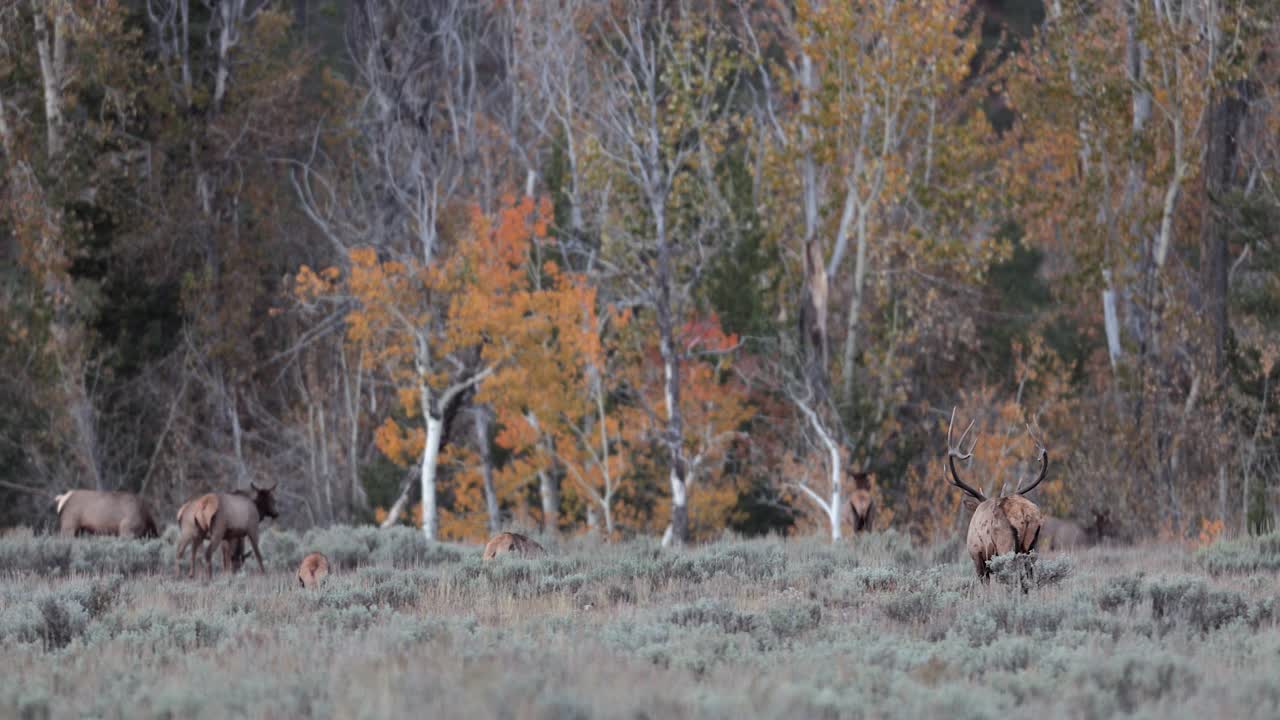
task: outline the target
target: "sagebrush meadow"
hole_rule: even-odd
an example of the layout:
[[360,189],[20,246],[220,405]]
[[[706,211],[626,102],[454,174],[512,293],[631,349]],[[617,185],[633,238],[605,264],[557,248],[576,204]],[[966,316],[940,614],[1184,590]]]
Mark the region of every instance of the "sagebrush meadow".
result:
[[[175,580],[171,573],[174,529],[159,540],[61,539],[15,532],[0,539],[0,707],[12,717],[373,718],[396,716],[495,718],[927,718],[1276,717],[1280,712],[1280,684],[1275,681],[1280,635],[1276,613],[1280,536],[1221,543],[1194,552],[1181,544],[1094,549],[1039,558],[1035,586],[1024,596],[1012,582],[978,583],[958,542],[919,548],[898,532],[874,533],[835,547],[822,539],[725,539],[706,547],[670,551],[649,540],[599,546],[585,541],[548,542],[551,558],[481,562],[478,547],[429,544],[413,529],[334,528],[301,534],[268,530],[262,540],[269,573],[245,572],[211,582]],[[318,590],[301,590],[292,573],[306,549],[327,554],[335,571]]]

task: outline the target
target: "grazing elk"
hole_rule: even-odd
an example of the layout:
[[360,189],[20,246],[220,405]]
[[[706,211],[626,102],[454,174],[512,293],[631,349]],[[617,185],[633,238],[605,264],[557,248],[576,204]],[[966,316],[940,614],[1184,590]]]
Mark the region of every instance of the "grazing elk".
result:
[[850,496],[850,505],[854,532],[857,533],[870,531],[874,520],[875,509],[870,476],[864,472],[851,472],[854,488]]
[[1037,487],[1047,474],[1048,464],[1047,450],[1027,425],[1027,431],[1039,449],[1040,473],[1036,480],[1024,489],[1020,484],[1012,496],[988,498],[981,492],[960,480],[955,467],[955,459],[965,460],[970,458],[977,443],[977,436],[966,454],[960,451],[973,425],[972,421],[956,446],[951,442],[955,411],[953,411],[947,437],[950,483],[968,494],[964,501],[973,511],[967,534],[967,548],[979,577],[984,582],[990,581],[987,561],[994,557],[1008,553],[1029,554],[1036,548],[1041,528],[1041,511],[1025,495]]
[[1046,550],[1059,551],[1086,547],[1091,544],[1087,530],[1073,521],[1045,515],[1042,520],[1040,547]]
[[159,533],[150,508],[144,500],[134,493],[84,490],[72,490],[54,497],[62,536],[74,536],[83,532],[94,534],[118,535],[122,537],[158,537]]
[[[192,558],[189,576],[194,577],[199,549],[208,536],[214,512],[217,506],[217,496],[211,493],[194,498],[181,506],[178,511],[177,516],[180,534],[175,559],[176,574],[180,576],[180,565],[181,557],[185,549],[190,545]],[[233,573],[240,569],[247,555],[244,550],[244,538],[223,540],[222,548],[223,566],[230,569]],[[248,496],[245,491],[238,490],[234,493]]]
[[521,534],[508,532],[502,532],[495,536],[487,543],[481,558],[486,561],[491,560],[501,555],[513,554],[525,557],[537,556],[545,554],[544,548],[537,542]]
[[[258,527],[262,517],[278,518],[273,493],[276,486],[262,487],[252,482],[250,491],[211,494],[201,498],[201,506],[196,509],[197,522],[204,527],[209,544],[205,551],[207,577],[212,577],[212,557],[214,550],[228,540],[248,539],[262,574],[266,572],[258,545]],[[232,569],[224,566],[224,571]]]
[[312,552],[302,559],[296,576],[303,588],[312,588],[318,586],[329,573],[329,562],[324,554],[317,552]]

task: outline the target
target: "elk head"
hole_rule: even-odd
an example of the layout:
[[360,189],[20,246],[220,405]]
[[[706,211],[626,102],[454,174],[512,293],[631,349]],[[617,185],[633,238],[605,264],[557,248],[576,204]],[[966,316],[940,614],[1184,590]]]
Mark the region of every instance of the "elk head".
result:
[[1047,451],[1028,424],[1026,429],[1039,449],[1040,473],[1033,483],[1024,488],[1019,485],[1014,494],[1006,497],[987,498],[984,493],[961,480],[956,470],[955,459],[966,460],[971,458],[977,443],[976,435],[967,452],[963,451],[964,442],[975,423],[971,422],[958,443],[951,443],[955,412],[954,408],[947,433],[948,451],[949,483],[966,493],[966,505],[974,510],[969,526],[966,545],[979,578],[985,582],[989,579],[987,561],[994,557],[1008,553],[1029,554],[1035,549],[1039,536],[1042,520],[1039,508],[1024,496],[1037,487],[1047,474],[1048,462]]
[[250,486],[252,493],[252,499],[261,517],[269,517],[275,519],[279,517],[276,507],[273,493],[277,486],[275,482],[268,486],[262,486],[251,480]]

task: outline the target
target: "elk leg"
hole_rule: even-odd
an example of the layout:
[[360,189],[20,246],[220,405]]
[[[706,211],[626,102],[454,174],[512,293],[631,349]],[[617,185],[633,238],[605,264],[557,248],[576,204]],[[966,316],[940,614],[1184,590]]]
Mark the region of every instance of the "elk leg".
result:
[[198,536],[191,540],[191,560],[189,578],[194,579],[198,565],[198,554],[202,541],[202,537]]
[[179,539],[175,556],[175,573],[179,578],[181,575],[181,557],[183,552],[190,543],[190,539],[185,537],[180,537]]
[[206,575],[208,579],[212,579],[212,558],[215,551],[223,545],[225,533],[225,527],[218,527],[213,530],[212,536],[208,538],[209,544],[205,551],[205,560],[207,568]]
[[252,547],[253,551],[261,570],[262,574],[266,575],[265,567],[259,550],[256,531],[248,533],[248,538]]

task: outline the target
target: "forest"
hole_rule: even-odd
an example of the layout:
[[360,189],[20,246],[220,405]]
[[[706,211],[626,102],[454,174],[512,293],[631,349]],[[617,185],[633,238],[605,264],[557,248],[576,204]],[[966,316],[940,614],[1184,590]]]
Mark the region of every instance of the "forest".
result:
[[1270,0],[856,0],[16,0],[0,3],[0,526],[53,527],[55,495],[73,488],[136,491],[165,519],[193,494],[275,481],[282,527],[410,524],[431,540],[477,541],[506,526],[624,541],[702,542],[728,534],[849,536],[854,483],[870,480],[876,525],[929,544],[961,533],[963,498],[942,476],[950,418],[979,441],[964,473],[991,494],[1037,472],[1035,434],[1052,461],[1035,499],[1045,511],[1112,539],[1212,539],[1273,529],[1280,463],[1280,6]]

